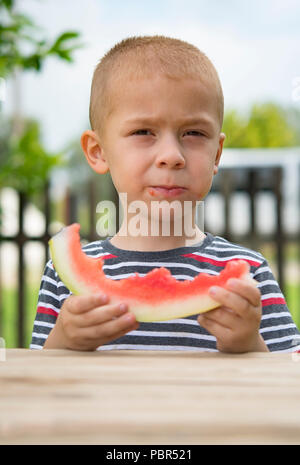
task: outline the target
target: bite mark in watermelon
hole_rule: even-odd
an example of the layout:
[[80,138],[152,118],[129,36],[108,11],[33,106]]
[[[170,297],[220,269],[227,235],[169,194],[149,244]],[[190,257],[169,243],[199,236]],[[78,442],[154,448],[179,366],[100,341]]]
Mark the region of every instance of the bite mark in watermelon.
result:
[[49,241],[50,253],[54,267],[60,278],[71,292],[76,295],[85,295],[93,293],[103,293],[108,295],[110,304],[126,302],[130,312],[134,313],[138,322],[149,322],[169,320],[206,312],[221,305],[209,296],[208,291],[210,287],[215,285],[225,287],[229,278],[238,278],[252,281],[249,272],[249,264],[243,260],[233,260],[227,263],[225,268],[217,276],[201,273],[191,280],[179,281],[174,278],[169,270],[163,267],[153,269],[144,276],[137,274],[124,279],[118,280],[107,278],[103,270],[104,261],[101,257],[95,258],[87,256],[81,248],[79,231],[80,225],[76,223],[64,228]]

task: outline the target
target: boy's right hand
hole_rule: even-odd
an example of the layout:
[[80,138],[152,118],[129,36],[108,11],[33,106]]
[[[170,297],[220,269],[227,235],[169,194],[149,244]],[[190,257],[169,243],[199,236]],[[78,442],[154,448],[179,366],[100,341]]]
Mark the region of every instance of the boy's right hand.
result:
[[109,298],[106,296],[95,294],[86,296],[71,296],[66,299],[63,304],[54,327],[50,333],[45,343],[44,348],[54,348],[80,350],[94,350],[100,346],[123,336],[128,332],[138,328],[139,324],[136,320],[134,315],[128,311],[128,306],[125,304],[109,304]]

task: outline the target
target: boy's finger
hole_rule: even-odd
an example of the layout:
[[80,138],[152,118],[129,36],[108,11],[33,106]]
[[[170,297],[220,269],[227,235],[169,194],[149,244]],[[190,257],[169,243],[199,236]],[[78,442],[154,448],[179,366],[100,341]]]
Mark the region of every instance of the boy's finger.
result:
[[261,300],[261,294],[258,288],[251,283],[249,283],[240,279],[236,279],[233,278],[229,279],[226,286],[229,290],[234,292],[235,293],[248,300],[250,304],[254,306],[258,306],[260,304]]
[[138,329],[139,325],[139,323],[138,322],[134,322],[131,326],[128,326],[123,329],[119,332],[118,333],[114,333],[113,336],[109,336],[102,344],[105,344],[113,340],[119,339],[127,334],[132,331]]
[[240,319],[240,316],[233,312],[229,309],[227,309],[224,307],[220,307],[215,310],[212,310],[203,314],[200,314],[198,318],[198,322],[202,325],[200,321],[204,322],[208,320],[212,321],[225,328],[230,329],[231,329],[236,326],[236,325]]
[[209,293],[213,299],[214,299],[222,305],[234,311],[237,315],[241,316],[245,314],[248,310],[250,305],[249,301],[235,292],[232,292],[227,289],[221,288],[223,287],[214,286],[209,289]]
[[112,320],[117,318],[121,316],[128,311],[128,305],[124,303],[118,304],[110,304],[99,307],[92,308],[91,310],[83,313],[78,316],[76,323],[77,326],[84,327],[96,326]]
[[113,340],[120,336],[118,334],[125,334],[129,331],[138,326],[134,315],[129,312],[125,312],[127,313],[113,320],[107,321],[98,325],[85,328],[82,329],[82,337],[86,338],[89,340],[99,340],[99,345],[105,341]]
[[107,303],[109,299],[107,295],[101,294],[89,294],[91,295],[72,296],[68,298],[68,309],[71,313],[78,314],[84,313],[98,306],[103,305]]
[[210,333],[218,340],[219,338],[223,338],[227,335],[229,337],[231,333],[231,329],[227,327],[224,326],[217,321],[213,320],[215,319],[208,318],[206,314],[200,314],[197,319],[199,324]]

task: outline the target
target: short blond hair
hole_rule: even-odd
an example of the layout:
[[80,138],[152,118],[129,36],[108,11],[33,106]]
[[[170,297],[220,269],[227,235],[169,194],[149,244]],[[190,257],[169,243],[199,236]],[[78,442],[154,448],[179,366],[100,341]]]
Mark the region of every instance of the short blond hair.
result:
[[171,78],[190,77],[195,77],[207,83],[211,83],[215,87],[218,106],[218,112],[221,128],[223,123],[224,105],[224,100],[222,88],[216,69],[207,56],[195,46],[187,42],[178,39],[156,35],[154,36],[146,36],[130,37],[118,43],[106,53],[97,65],[94,71],[91,88],[89,115],[92,130],[102,131],[102,127],[111,110],[112,95],[114,86],[131,78],[142,78],[161,73]]

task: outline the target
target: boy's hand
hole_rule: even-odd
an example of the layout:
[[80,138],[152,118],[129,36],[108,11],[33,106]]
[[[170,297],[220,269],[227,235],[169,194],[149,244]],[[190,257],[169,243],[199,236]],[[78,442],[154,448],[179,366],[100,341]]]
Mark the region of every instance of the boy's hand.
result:
[[133,314],[129,312],[126,304],[108,304],[108,297],[101,295],[90,295],[88,296],[70,296],[64,301],[54,328],[50,333],[44,347],[47,348],[64,348],[76,350],[94,350],[98,347],[106,343],[116,339],[137,328],[139,325]]
[[259,333],[260,324],[262,311],[261,306],[261,296],[260,292],[253,283],[238,279],[230,279],[226,285],[226,289],[216,286],[211,287],[209,291],[212,298],[222,305],[218,308],[198,316],[198,323],[216,337],[218,350],[225,352],[240,352],[263,351],[268,351],[267,347]]

